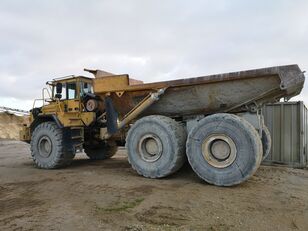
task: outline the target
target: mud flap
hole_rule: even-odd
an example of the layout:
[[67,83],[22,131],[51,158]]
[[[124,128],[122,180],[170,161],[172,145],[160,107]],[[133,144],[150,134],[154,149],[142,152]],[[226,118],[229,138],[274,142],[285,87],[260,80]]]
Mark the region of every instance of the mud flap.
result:
[[118,114],[113,105],[112,100],[110,97],[106,97],[105,100],[106,115],[107,121],[107,129],[108,133],[112,135],[118,131],[117,126],[117,124]]

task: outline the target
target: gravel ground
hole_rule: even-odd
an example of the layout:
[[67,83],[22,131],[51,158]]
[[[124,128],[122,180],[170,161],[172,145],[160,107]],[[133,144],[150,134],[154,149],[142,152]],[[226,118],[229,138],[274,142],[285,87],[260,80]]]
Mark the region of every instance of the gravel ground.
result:
[[138,176],[131,168],[127,160],[125,150],[120,150],[114,158],[104,161],[91,161],[83,154],[78,154],[72,165],[65,169],[53,170],[42,170],[35,168],[31,159],[28,145],[17,141],[0,141],[0,230],[281,230],[308,230],[308,171],[281,167],[262,166],[250,180],[238,186],[226,188],[212,186],[202,182],[193,172],[188,165],[172,176],[167,178],[158,180],[148,179]]

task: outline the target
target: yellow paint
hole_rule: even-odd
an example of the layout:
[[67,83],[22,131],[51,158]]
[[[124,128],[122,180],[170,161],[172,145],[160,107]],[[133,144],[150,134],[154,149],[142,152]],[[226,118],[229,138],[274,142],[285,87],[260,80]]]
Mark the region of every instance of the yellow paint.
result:
[[[93,80],[88,78],[82,77],[72,77],[58,80],[51,82],[51,85],[54,86],[59,82],[63,84],[64,83],[71,83],[76,82],[76,99],[57,99],[55,98],[46,100],[43,95],[43,99],[44,104],[39,115],[39,116],[52,115],[56,116],[56,117],[64,127],[81,127],[88,126],[95,121],[96,117],[95,112],[87,112],[84,110],[84,106],[80,99],[81,83],[86,82],[93,85]],[[24,141],[31,141],[30,126],[24,126],[20,132],[20,139]],[[30,124],[35,120],[32,114],[30,116]],[[52,90],[55,91],[54,87]]]
[[101,77],[94,79],[94,92],[110,92],[117,91],[121,92],[124,87],[124,89],[127,88],[129,85],[129,80],[128,75],[112,75],[114,76],[109,76]]

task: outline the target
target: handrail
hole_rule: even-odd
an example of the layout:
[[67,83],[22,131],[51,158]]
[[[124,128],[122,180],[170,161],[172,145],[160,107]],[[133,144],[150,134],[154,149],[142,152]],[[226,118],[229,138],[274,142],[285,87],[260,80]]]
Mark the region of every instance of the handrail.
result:
[[[38,99],[35,99],[33,103],[33,108],[35,108],[35,103],[38,101],[43,101],[43,105],[41,106],[45,106],[45,103],[47,99],[52,99],[52,97],[49,90],[47,88],[43,88],[42,91],[42,98]],[[45,92],[47,92],[48,95],[45,99]]]

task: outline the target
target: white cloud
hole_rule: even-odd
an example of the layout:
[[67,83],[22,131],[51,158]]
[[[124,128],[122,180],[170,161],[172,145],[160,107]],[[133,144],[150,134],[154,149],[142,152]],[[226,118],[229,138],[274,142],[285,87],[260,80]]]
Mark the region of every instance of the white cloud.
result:
[[33,100],[28,100],[18,99],[11,97],[0,97],[0,105],[15,109],[19,109],[29,111],[33,106]]
[[[73,74],[86,74],[82,71],[84,67],[102,69],[115,73],[128,73],[133,77],[149,82],[255,68],[294,63],[298,63],[303,70],[308,70],[308,48],[307,44],[308,30],[308,2],[299,0],[267,1],[246,1],[242,0],[230,1],[200,1],[169,0],[158,2],[153,0],[145,1],[139,0],[117,1],[74,1],[2,0],[0,4],[0,82],[0,102],[8,102],[13,99],[21,102],[39,97],[45,82],[55,77]],[[306,82],[302,95],[297,98],[307,101],[308,87]]]

